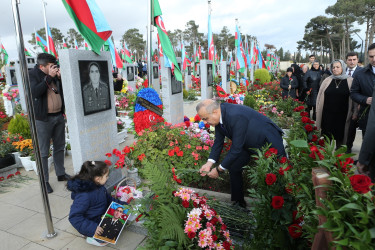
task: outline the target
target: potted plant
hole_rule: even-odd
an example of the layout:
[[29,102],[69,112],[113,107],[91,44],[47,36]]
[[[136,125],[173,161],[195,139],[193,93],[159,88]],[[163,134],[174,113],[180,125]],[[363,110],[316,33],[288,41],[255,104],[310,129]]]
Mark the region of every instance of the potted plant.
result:
[[9,137],[4,136],[3,135],[1,139],[0,150],[0,168],[4,168],[12,165],[15,164],[15,159],[13,155],[11,153],[15,151],[15,149]]
[[66,145],[66,155],[70,156],[71,154],[71,147],[70,142],[67,142]]
[[21,114],[16,114],[9,123],[8,128],[9,133],[14,134],[20,134],[23,138],[27,138],[30,139],[31,137],[31,135],[29,123],[25,115]]
[[30,156],[33,151],[32,139],[26,139],[24,140],[22,140],[15,142],[12,143],[20,154],[20,159],[22,164],[26,171],[34,170],[31,164],[31,159],[30,161],[31,156]]

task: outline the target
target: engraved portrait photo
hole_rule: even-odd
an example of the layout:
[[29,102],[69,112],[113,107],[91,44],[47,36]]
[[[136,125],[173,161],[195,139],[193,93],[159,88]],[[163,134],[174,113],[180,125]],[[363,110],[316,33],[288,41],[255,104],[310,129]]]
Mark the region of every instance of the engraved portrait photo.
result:
[[213,83],[213,75],[212,68],[212,64],[207,64],[207,82],[208,86],[211,86]]
[[[182,92],[182,83],[181,81],[177,81],[177,79],[176,79],[174,74],[173,76],[171,71],[171,83],[172,95],[175,94],[177,94]],[[181,63],[178,63],[178,66],[181,67]]]
[[134,81],[134,66],[128,66],[127,69],[127,81]]
[[10,69],[9,72],[10,72],[11,84],[12,85],[18,85],[17,81],[16,72],[15,74],[15,69]]
[[110,109],[111,109],[110,93],[109,80],[108,69],[108,65],[107,61],[94,61],[78,60],[80,76],[82,96],[84,111],[84,115],[87,115]]
[[158,79],[159,77],[158,66],[153,66],[153,79]]
[[228,83],[230,80],[230,64],[227,64],[226,67],[226,79]]
[[188,75],[191,75],[191,66],[187,66],[187,69]]

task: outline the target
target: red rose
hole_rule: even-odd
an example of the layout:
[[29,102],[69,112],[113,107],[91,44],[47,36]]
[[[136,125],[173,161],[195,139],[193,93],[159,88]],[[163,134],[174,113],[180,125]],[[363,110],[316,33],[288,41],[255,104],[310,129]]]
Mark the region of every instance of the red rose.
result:
[[223,241],[223,246],[225,250],[230,250],[231,248],[231,244],[229,242],[225,241],[224,243]]
[[308,112],[300,112],[300,116],[307,116],[305,117],[309,116],[309,113]]
[[280,175],[284,176],[284,171],[283,167],[280,167],[278,171]]
[[309,118],[304,116],[304,117],[301,118],[302,123],[310,123],[310,119]]
[[325,146],[325,142],[324,139],[320,139],[318,142],[319,145],[323,147]]
[[212,235],[212,239],[214,242],[217,241],[218,237],[216,235]]
[[197,114],[194,118],[195,123],[196,122],[199,122],[201,119],[199,115]]
[[312,135],[312,139],[311,140],[312,142],[316,142],[318,139],[317,135]]
[[370,191],[370,186],[372,186],[371,180],[368,176],[364,175],[354,175],[349,178],[352,186],[354,190],[355,191],[362,194],[366,193]]
[[186,208],[188,208],[190,204],[189,201],[184,200],[183,202],[182,200],[182,206]]
[[292,224],[292,225],[288,227],[288,229],[290,236],[294,239],[299,238],[302,234],[302,227],[297,224]]
[[306,131],[307,132],[309,132],[313,131],[313,127],[309,124],[305,125],[304,127]]
[[213,217],[210,221],[211,224],[214,225],[218,222],[218,219],[215,217]]
[[272,173],[268,173],[267,175],[266,173],[266,178],[265,180],[267,185],[271,185],[275,183],[277,178],[276,179],[276,175]]
[[294,223],[299,225],[303,220],[303,216],[301,216],[298,218],[296,217],[298,213],[299,212],[295,210],[292,212],[293,218],[293,223]]
[[190,126],[190,121],[185,121],[185,126],[188,127]]
[[228,227],[224,224],[222,224],[221,229],[221,230],[225,231],[227,228]]
[[174,150],[172,149],[168,151],[168,155],[170,156],[174,156]]
[[182,157],[183,155],[183,151],[180,151],[176,153],[178,157],[179,156]]
[[317,146],[312,146],[311,148],[310,146],[311,153],[309,155],[310,158],[315,159],[316,159],[316,155],[318,156],[320,160],[324,159],[324,157],[319,150]]
[[272,156],[273,155],[277,155],[278,152],[277,149],[273,148],[271,148],[267,150],[265,154],[265,157],[268,158]]
[[274,196],[272,199],[272,200],[271,204],[274,209],[281,209],[283,207],[284,201],[283,197],[281,196]]
[[191,239],[195,238],[196,234],[195,232],[189,231],[188,234],[189,239]]
[[279,162],[282,164],[286,163],[287,162],[287,158],[286,157],[282,157]]

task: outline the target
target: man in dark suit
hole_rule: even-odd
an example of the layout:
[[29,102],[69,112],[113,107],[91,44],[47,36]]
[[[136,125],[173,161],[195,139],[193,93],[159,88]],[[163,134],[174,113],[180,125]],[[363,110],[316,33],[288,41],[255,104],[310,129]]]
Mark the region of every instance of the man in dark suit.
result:
[[[358,126],[358,112],[359,107],[358,103],[354,102],[353,103],[353,112],[352,119],[351,119],[348,131],[348,135],[346,144],[347,146],[347,153],[351,153],[351,151],[356,134],[356,129]],[[358,66],[358,53],[354,52],[349,52],[346,56],[346,61],[347,67],[346,74],[354,78],[356,73],[362,68]]]
[[122,207],[118,207],[114,212],[114,214],[113,218],[107,217],[105,217],[100,225],[100,226],[103,230],[103,233],[100,234],[100,238],[107,238],[111,243],[115,243],[117,238],[121,231],[123,226],[122,222],[118,219],[122,217],[121,216],[123,212],[123,208]]
[[[207,163],[202,166],[200,170],[201,175],[205,176],[208,171],[208,177],[217,178],[221,171],[229,170],[231,186],[231,200],[236,204],[246,208],[244,198],[242,172],[242,168],[249,162],[251,155],[255,153],[252,149],[256,148],[260,148],[268,144],[272,144],[271,147],[276,148],[279,156],[286,156],[282,138],[282,130],[269,119],[265,116],[246,106],[224,103],[221,104],[210,99],[207,99],[198,104],[196,108],[198,114],[205,123],[215,127],[215,140]],[[219,159],[223,147],[225,136],[232,140],[232,144],[230,150],[220,165],[212,169],[213,164]]]

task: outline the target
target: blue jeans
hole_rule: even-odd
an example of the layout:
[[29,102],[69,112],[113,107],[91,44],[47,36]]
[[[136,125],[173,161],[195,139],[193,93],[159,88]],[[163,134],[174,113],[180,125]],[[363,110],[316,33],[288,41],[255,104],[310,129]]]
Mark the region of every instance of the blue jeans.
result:
[[48,121],[44,121],[36,120],[36,127],[38,140],[42,163],[44,177],[46,182],[49,181],[48,160],[51,138],[53,143],[53,156],[55,171],[57,176],[65,175],[64,159],[65,137],[65,123],[64,118],[62,114],[55,116],[48,116]]

